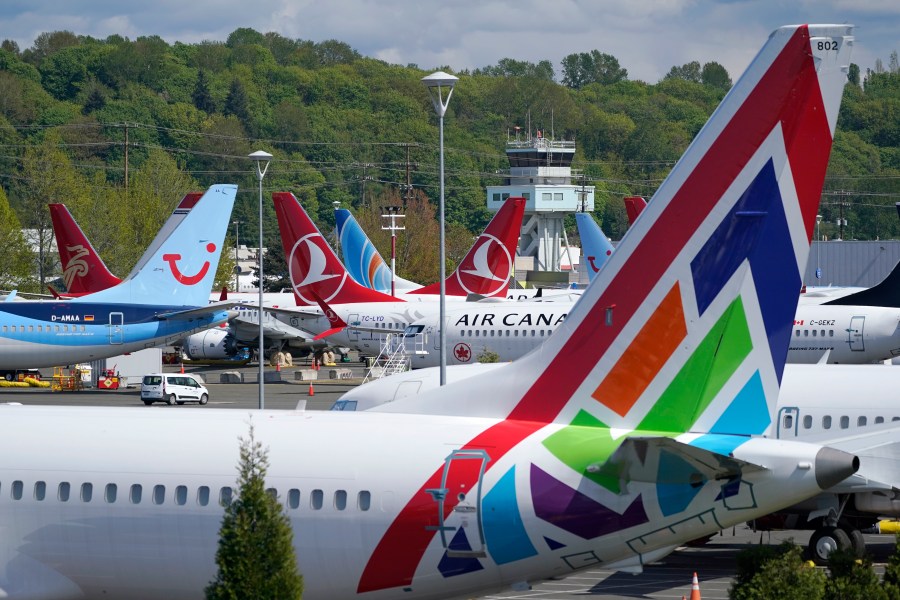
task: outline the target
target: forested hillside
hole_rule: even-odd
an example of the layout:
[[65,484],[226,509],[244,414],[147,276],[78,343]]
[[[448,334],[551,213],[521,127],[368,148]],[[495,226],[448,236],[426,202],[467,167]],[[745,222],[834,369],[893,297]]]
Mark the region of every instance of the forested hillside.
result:
[[[317,43],[239,28],[224,41],[169,44],[158,37],[92,39],[65,31],[41,34],[27,50],[6,39],[0,50],[0,240],[0,288],[37,289],[55,274],[55,256],[45,257],[39,270],[27,258],[19,227],[38,229],[48,239],[50,220],[46,202],[65,202],[114,273],[125,276],[183,193],[219,182],[241,185],[233,219],[239,222],[240,242],[256,247],[258,186],[248,153],[262,148],[275,156],[264,181],[266,246],[281,250],[269,191],[292,190],[325,232],[333,222],[333,202],[355,209],[374,238],[385,239],[376,227],[380,206],[415,197],[407,235],[400,235],[398,269],[404,276],[424,282],[434,280],[437,272],[433,211],[438,195],[438,124],[421,78],[437,68],[460,76],[445,121],[446,191],[451,260],[487,221],[484,186],[501,183],[497,173],[508,168],[503,147],[516,126],[578,143],[574,166],[597,191],[596,216],[609,236],[619,238],[624,230],[623,194],[650,196],[739,74],[729,74],[713,60],[673,66],[667,77],[656,83],[631,80],[617,58],[596,50],[567,56],[558,67],[545,60],[535,64],[510,58],[471,72],[456,72],[452,66],[399,66],[364,57],[339,40]],[[822,206],[822,234],[835,237],[840,212],[847,221],[844,238],[900,238],[900,224],[893,204],[900,201],[900,71],[895,52],[880,73],[851,70]]]

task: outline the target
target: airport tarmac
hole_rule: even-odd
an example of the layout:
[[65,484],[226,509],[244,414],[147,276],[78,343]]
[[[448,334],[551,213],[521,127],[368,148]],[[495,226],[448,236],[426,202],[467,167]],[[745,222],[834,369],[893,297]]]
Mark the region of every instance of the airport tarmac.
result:
[[[703,600],[726,600],[736,569],[736,556],[740,550],[754,544],[776,543],[790,538],[805,546],[811,532],[797,531],[764,533],[754,532],[744,524],[715,536],[704,546],[681,548],[664,559],[646,567],[643,573],[637,575],[598,568],[582,571],[565,578],[535,584],[531,590],[506,592],[481,597],[492,600],[572,600],[586,596],[601,600],[624,599],[677,599],[690,596],[692,574],[697,571]],[[265,409],[294,410],[303,402],[307,410],[327,410],[345,392],[361,383],[365,374],[364,363],[354,361],[320,369],[310,396],[310,382],[295,380],[295,372],[309,364],[285,368],[280,371],[281,382],[270,382],[265,384]],[[0,403],[13,402],[40,405],[114,406],[133,407],[138,410],[203,410],[207,408],[196,404],[170,406],[158,403],[146,408],[141,401],[139,386],[120,390],[103,390],[89,389],[67,392],[52,392],[48,389],[28,388],[0,388]],[[201,374],[210,392],[208,407],[252,410],[258,407],[258,365],[249,365],[235,368],[218,366],[186,366],[184,372]],[[894,535],[865,535],[879,575],[883,573],[883,564],[894,549]],[[223,371],[240,372],[245,382],[228,384],[219,383]],[[328,378],[330,369],[351,369],[352,380],[333,380]],[[164,372],[180,372],[180,366],[166,365]],[[266,367],[267,374],[275,369]]]

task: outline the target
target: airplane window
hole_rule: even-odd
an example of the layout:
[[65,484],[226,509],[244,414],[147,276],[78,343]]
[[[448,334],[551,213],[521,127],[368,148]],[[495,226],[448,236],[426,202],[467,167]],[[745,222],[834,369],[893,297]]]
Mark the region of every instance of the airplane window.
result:
[[849,417],[845,415],[840,418],[840,427],[841,429],[845,429],[849,428]]
[[859,416],[857,420],[857,426],[862,427],[866,426],[867,424],[867,418],[864,416]]
[[142,497],[142,486],[139,484],[133,484],[130,489],[129,497],[131,504],[140,504]]
[[43,481],[36,481],[34,488],[34,496],[35,500],[40,501],[44,501],[46,494],[46,483]]
[[830,429],[832,423],[832,419],[831,416],[827,415],[825,416],[824,416],[822,420],[822,424],[824,429]]
[[153,489],[153,494],[152,499],[154,504],[159,505],[164,504],[165,492],[165,485],[155,485]]
[[793,416],[789,414],[788,414],[784,416],[783,421],[783,427],[785,430],[789,430],[793,428]]
[[482,337],[487,337],[487,330],[482,330]]
[[315,510],[320,510],[323,505],[324,495],[322,489],[316,489],[312,491],[311,498],[311,507]]
[[479,330],[475,330],[475,337],[479,337]]
[[55,332],[58,333],[60,332],[60,327],[59,325],[55,325]]
[[900,421],[900,417],[899,417],[896,416],[892,418],[892,422]]
[[199,486],[197,494],[197,501],[200,506],[207,506],[209,502],[209,498],[210,490],[208,486]]
[[62,502],[66,502],[69,500],[70,490],[70,484],[67,482],[61,482],[58,487],[58,499]]
[[490,337],[494,337],[495,333],[495,330],[490,330]]
[[288,493],[288,504],[289,508],[293,509],[297,509],[299,507],[300,499],[300,491],[297,489],[290,489]]
[[13,481],[11,492],[11,497],[15,500],[21,500],[23,493],[23,482],[19,480]]
[[34,332],[34,327],[33,325],[29,325],[28,328],[29,333]]
[[117,493],[117,485],[112,483],[105,485],[105,501],[108,503],[113,503],[116,501]]
[[809,335],[809,330],[804,330],[804,337],[808,337]]
[[233,491],[231,487],[222,487],[220,490],[219,501],[221,506],[228,506],[231,504],[232,500]]
[[795,337],[800,337],[800,330],[795,330]]
[[884,417],[879,416],[875,418],[875,424],[885,423],[884,422]]
[[509,337],[510,336],[510,332],[507,328],[507,330],[505,330],[505,337]]
[[83,483],[81,487],[81,500],[86,503],[90,502],[92,498],[93,487],[91,483]]
[[187,498],[187,487],[183,485],[178,485],[175,490],[175,500],[176,504],[180,506],[186,504]]
[[834,330],[829,330],[829,337],[833,337],[834,335]]
[[803,419],[803,425],[804,429],[809,429],[812,427],[813,419],[811,415],[805,415]]
[[531,337],[535,337],[535,330],[531,329],[533,330],[530,331]]
[[820,332],[821,337],[825,337],[825,330],[821,330],[821,334]]
[[540,330],[540,336],[543,337],[545,336],[545,330]]
[[514,337],[518,337],[519,333],[519,330],[515,330],[514,333]]
[[813,337],[817,337],[817,330],[812,330],[812,335]]
[[369,491],[360,491],[358,495],[358,506],[361,511],[369,511],[371,504],[371,495]]
[[346,509],[347,501],[347,492],[344,490],[336,490],[334,497],[334,505],[337,510],[342,511]]

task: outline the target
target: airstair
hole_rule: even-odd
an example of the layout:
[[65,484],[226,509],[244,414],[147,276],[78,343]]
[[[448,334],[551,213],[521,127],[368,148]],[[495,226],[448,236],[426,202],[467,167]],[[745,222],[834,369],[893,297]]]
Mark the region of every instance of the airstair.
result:
[[375,359],[366,374],[363,382],[407,371],[410,369],[411,359],[404,344],[404,333],[392,333],[385,336],[379,355]]

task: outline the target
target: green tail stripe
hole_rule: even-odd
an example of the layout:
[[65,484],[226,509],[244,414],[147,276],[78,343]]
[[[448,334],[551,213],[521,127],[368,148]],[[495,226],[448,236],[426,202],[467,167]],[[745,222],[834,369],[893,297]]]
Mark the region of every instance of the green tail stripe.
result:
[[727,308],[638,427],[641,430],[687,432],[709,405],[752,350],[752,343],[743,305],[740,296]]

